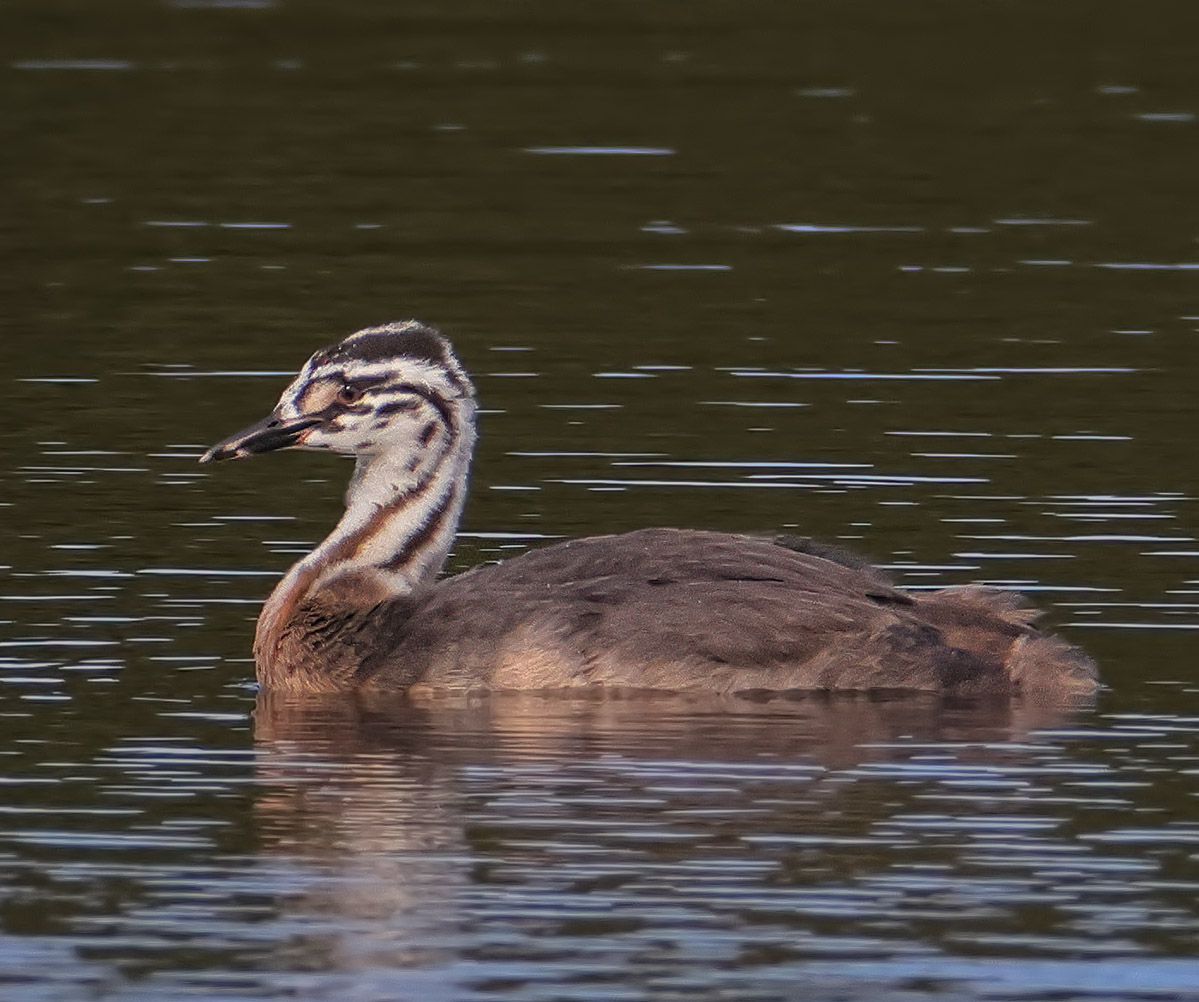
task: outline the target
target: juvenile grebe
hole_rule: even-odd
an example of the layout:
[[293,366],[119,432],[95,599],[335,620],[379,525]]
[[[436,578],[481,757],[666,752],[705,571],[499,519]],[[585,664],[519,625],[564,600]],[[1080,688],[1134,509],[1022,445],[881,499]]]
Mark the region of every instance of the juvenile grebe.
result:
[[730,693],[790,690],[919,690],[962,694],[1005,693],[1087,694],[1098,688],[1096,666],[1082,651],[1031,626],[1037,615],[1016,595],[974,585],[908,594],[842,550],[800,540],[662,528],[564,542],[438,581],[461,515],[475,437],[475,395],[470,379],[440,332],[411,320],[359,331],[311,357],[267,418],[210,448],[201,463],[287,448],[333,451],[358,457],[343,516],[329,536],[282,578],[260,612],[254,648],[259,682],[266,688],[309,691],[373,688],[419,693],[444,690],[603,687]]

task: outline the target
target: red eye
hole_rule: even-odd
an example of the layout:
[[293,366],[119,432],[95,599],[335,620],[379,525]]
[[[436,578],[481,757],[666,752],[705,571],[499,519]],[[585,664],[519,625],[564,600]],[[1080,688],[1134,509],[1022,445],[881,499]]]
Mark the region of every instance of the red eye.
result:
[[338,401],[345,404],[352,404],[360,400],[363,394],[360,390],[349,384],[345,384],[340,389],[337,396]]

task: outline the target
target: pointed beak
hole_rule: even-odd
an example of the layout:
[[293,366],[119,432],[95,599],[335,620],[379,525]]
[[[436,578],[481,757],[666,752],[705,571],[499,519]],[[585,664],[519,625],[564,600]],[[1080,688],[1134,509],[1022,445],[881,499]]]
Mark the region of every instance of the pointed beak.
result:
[[278,450],[296,445],[302,432],[320,423],[322,418],[308,416],[291,419],[284,419],[272,414],[265,419],[227,438],[211,447],[200,459],[200,463],[245,458],[254,454]]

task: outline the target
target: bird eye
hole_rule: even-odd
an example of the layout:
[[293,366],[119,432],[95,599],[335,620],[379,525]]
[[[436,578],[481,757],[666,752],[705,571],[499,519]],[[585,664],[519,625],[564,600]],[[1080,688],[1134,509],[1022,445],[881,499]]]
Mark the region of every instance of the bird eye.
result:
[[338,401],[345,404],[351,404],[355,403],[361,399],[363,395],[362,391],[349,384],[344,384],[339,391],[337,397]]

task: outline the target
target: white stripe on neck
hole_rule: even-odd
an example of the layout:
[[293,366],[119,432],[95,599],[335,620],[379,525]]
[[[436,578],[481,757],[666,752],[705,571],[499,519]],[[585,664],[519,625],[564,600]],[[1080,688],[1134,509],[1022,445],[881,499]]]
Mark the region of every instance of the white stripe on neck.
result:
[[408,469],[408,456],[360,456],[346,497],[347,511],[329,536],[288,574],[318,571],[308,591],[311,595],[332,578],[349,571],[370,571],[394,594],[405,594],[435,581],[452,546],[465,497],[466,483],[475,438],[473,422],[465,419],[457,429],[439,428],[439,436],[449,435],[451,440],[429,450],[415,470]]
[[[411,499],[401,506],[392,507],[387,517],[360,547],[353,563],[359,566],[378,568],[388,576],[390,589],[398,593],[410,592],[420,585],[432,583],[440,572],[452,544],[463,504],[470,452],[468,447],[463,457],[457,448],[433,455],[412,474],[415,478]],[[386,509],[387,501],[380,504],[372,492],[369,501],[355,501],[350,510],[368,504],[375,513]],[[369,489],[375,477],[377,462],[365,472],[363,487]],[[393,490],[390,495],[395,498],[400,493]]]

